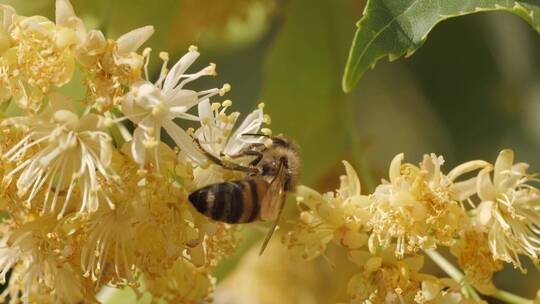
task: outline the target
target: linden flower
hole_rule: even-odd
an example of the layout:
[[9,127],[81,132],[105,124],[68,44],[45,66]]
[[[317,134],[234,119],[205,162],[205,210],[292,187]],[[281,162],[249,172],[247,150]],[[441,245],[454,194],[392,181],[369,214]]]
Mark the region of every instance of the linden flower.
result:
[[107,210],[99,211],[89,215],[89,218],[85,224],[87,238],[84,243],[81,253],[81,264],[84,277],[90,277],[92,281],[98,284],[105,282],[109,282],[120,285],[123,284],[133,284],[135,280],[132,274],[133,257],[132,256],[133,249],[132,247],[134,234],[132,224],[133,212],[128,204],[113,210]]
[[122,103],[122,109],[127,118],[138,125],[133,134],[133,142],[131,153],[134,160],[142,167],[146,161],[147,149],[158,165],[157,146],[160,141],[162,127],[169,134],[178,147],[191,157],[201,159],[202,155],[195,146],[190,136],[172,120],[178,118],[194,120],[199,118],[186,112],[201,101],[218,94],[223,95],[231,88],[227,84],[221,89],[212,89],[199,92],[184,89],[184,86],[202,76],[215,75],[215,65],[211,64],[197,73],[191,74],[185,73],[199,55],[195,47],[191,47],[188,53],[184,56],[167,72],[168,55],[162,52],[161,56],[164,61],[159,79],[154,84],[146,80],[141,80],[132,85],[130,91]]
[[348,286],[348,292],[351,296],[351,303],[413,303],[416,295],[420,290],[422,281],[436,281],[435,277],[419,273],[424,263],[423,256],[416,256],[408,257],[398,260],[393,253],[394,249],[390,247],[377,255],[373,255],[367,251],[355,250],[349,252],[349,259],[360,267],[361,271],[350,279]]
[[301,212],[300,219],[295,228],[285,236],[284,242],[289,249],[293,257],[304,260],[311,260],[324,252],[328,243],[333,240],[339,245],[352,249],[360,248],[366,244],[368,238],[366,233],[370,228],[365,226],[369,219],[369,207],[372,203],[369,197],[361,195],[361,190],[359,178],[350,164],[344,161],[347,175],[342,177],[340,188],[334,193],[329,193],[322,195],[315,191],[304,186],[299,186],[297,190],[298,198],[298,205]]
[[[529,165],[524,163],[514,163],[514,155],[512,150],[502,150],[497,158],[494,168],[490,167],[485,168],[479,173],[477,187],[478,195],[482,202],[478,207],[477,221],[488,231],[489,246],[494,258],[510,263],[524,271],[519,258],[520,253],[527,256],[537,263],[540,255],[540,191],[527,183],[535,179],[526,173]],[[493,177],[489,176],[493,169]]]
[[[4,84],[8,86],[11,94],[21,109],[37,112],[43,99],[49,91],[51,86],[62,86],[70,80],[75,68],[75,60],[72,48],[79,43],[81,37],[84,33],[84,28],[80,19],[73,15],[71,5],[65,0],[57,0],[56,19],[56,24],[41,16],[26,17],[17,15],[14,9],[6,5],[0,6],[4,13],[4,17],[0,39],[0,78]],[[4,91],[0,94],[5,98],[9,95]]]
[[44,298],[60,303],[76,303],[90,296],[84,296],[87,292],[81,277],[65,261],[70,258],[74,249],[69,245],[64,244],[62,239],[58,238],[55,228],[63,225],[50,215],[27,221],[28,222],[19,227],[9,223],[11,230],[5,234],[0,244],[0,267],[2,275],[1,281],[5,282],[5,276],[8,271],[13,270],[6,290],[2,293],[2,297],[9,296],[13,302],[21,299],[21,303],[35,303],[43,295],[48,295]]
[[120,104],[121,100],[125,93],[125,87],[130,86],[140,79],[142,69],[144,62],[144,57],[136,52],[150,37],[154,32],[153,26],[145,26],[133,30],[121,36],[115,41],[106,39],[101,31],[93,30],[88,32],[83,43],[77,48],[77,58],[85,67],[87,72],[85,76],[84,83],[87,88],[86,102],[94,107],[98,111],[102,113]]
[[451,247],[451,253],[457,257],[458,264],[464,271],[468,282],[472,284],[476,289],[485,294],[491,294],[497,290],[492,281],[493,273],[502,270],[502,262],[498,260],[494,260],[488,243],[487,234],[478,227],[474,225],[464,229],[458,242]]
[[[195,132],[194,137],[198,139],[204,149],[208,152],[216,156],[234,157],[251,145],[263,143],[267,138],[260,136],[253,136],[245,134],[257,134],[259,131],[263,122],[269,122],[269,118],[263,113],[264,103],[259,104],[259,108],[255,110],[247,116],[237,129],[233,133],[233,130],[239,116],[238,111],[227,115],[226,111],[232,104],[231,100],[226,100],[222,104],[216,103],[210,104],[209,100],[207,99],[200,102],[198,106],[199,119],[201,123],[201,127]],[[211,166],[197,167],[194,172],[195,178],[195,183],[198,187],[202,187],[212,183],[218,182],[224,179],[224,174],[232,174],[231,170],[223,170],[219,166],[211,164]],[[200,164],[205,164],[205,157],[194,160]],[[268,135],[272,132],[268,129],[264,128],[263,133]],[[241,163],[246,159],[236,159],[237,162]]]
[[[101,190],[100,181],[116,181],[116,175],[109,168],[112,151],[111,140],[109,136],[104,130],[100,116],[93,114],[87,114],[81,118],[76,115],[72,105],[60,95],[53,95],[50,100],[49,107],[36,117],[21,117],[9,118],[2,121],[2,126],[10,126],[23,129],[27,135],[2,156],[9,162],[16,162],[17,166],[4,177],[3,182],[8,186],[15,177],[19,197],[24,198],[30,207],[40,191],[45,191],[44,197],[41,207],[41,213],[50,212],[54,213],[61,217],[68,210],[68,206],[72,206],[80,212],[97,210],[101,200],[107,201],[110,208],[114,207],[107,195]],[[80,197],[74,198],[77,189]]]
[[390,180],[378,186],[372,196],[374,201],[372,206],[370,224],[373,228],[370,243],[375,245],[379,244],[386,248],[394,238],[397,242],[396,254],[402,256],[408,252],[413,252],[421,248],[426,249],[434,246],[438,243],[451,244],[467,219],[464,210],[459,202],[474,194],[475,179],[458,182],[454,182],[459,176],[486,166],[487,162],[479,161],[472,161],[459,166],[446,175],[441,172],[441,167],[444,162],[443,157],[438,157],[433,154],[424,156],[424,160],[419,167],[409,164],[402,164],[404,154],[398,154],[391,162],[389,173]]

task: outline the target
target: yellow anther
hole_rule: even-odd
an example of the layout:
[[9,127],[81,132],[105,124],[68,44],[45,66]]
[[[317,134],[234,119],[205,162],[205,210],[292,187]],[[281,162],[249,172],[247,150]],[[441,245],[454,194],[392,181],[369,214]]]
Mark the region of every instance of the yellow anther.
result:
[[202,122],[203,125],[208,125],[210,122],[210,118],[208,117],[204,117],[206,118],[203,118],[201,122]]
[[261,133],[267,136],[270,136],[272,134],[272,130],[268,128],[262,128],[261,131]]
[[264,110],[265,104],[264,102],[260,102],[258,105],[258,109],[262,110],[263,108]]
[[168,61],[169,59],[169,54],[166,52],[160,52],[159,55],[160,59],[162,59],[164,61]]
[[296,199],[297,202],[303,202],[305,200],[303,196],[297,196]]
[[222,107],[228,107],[232,106],[232,101],[228,99],[224,101],[223,101],[222,105],[224,106]]
[[272,139],[269,138],[265,140],[264,143],[264,144],[266,148],[270,148],[271,147],[273,143]]
[[233,161],[231,157],[228,155],[224,155],[223,157],[223,161],[224,160],[228,162],[232,162]]
[[152,50],[150,47],[146,47],[143,51],[143,53],[142,53],[144,57],[145,57],[149,56]]
[[212,76],[216,76],[217,75],[216,68],[216,64],[214,63],[210,63],[208,69],[207,67],[207,71],[208,75]]
[[265,114],[263,118],[263,122],[266,124],[271,124],[271,120],[272,122],[270,115],[266,114]]
[[192,45],[190,46],[189,47],[189,52],[194,52],[198,51],[198,47],[193,45]]
[[191,128],[191,127],[187,129],[186,132],[189,136],[193,136],[194,132],[194,128]]
[[211,110],[213,111],[217,111],[221,106],[221,104],[216,102],[215,102],[211,104]]
[[221,96],[226,95],[224,94],[228,92],[232,89],[231,88],[230,84],[226,83],[226,85],[225,83],[221,89],[220,88],[219,95]]

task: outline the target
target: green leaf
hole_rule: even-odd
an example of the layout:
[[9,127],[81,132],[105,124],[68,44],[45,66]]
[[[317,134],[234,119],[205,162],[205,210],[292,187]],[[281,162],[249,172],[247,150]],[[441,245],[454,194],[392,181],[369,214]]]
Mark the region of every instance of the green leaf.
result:
[[530,24],[540,34],[540,1],[533,0],[512,1],[508,0],[391,0],[368,0],[364,14],[358,24],[358,28],[354,37],[342,82],[343,90],[349,93],[367,70],[374,67],[381,58],[388,57],[391,62],[403,56],[410,56],[424,43],[429,33],[435,25],[444,20],[451,18],[480,12],[495,11],[509,12],[522,18]]

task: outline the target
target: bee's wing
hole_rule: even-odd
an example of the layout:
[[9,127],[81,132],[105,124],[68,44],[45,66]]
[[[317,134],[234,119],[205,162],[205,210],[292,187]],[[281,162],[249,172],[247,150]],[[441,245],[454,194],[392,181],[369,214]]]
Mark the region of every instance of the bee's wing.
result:
[[262,255],[276,228],[282,213],[286,196],[285,188],[286,176],[286,172],[285,167],[283,163],[281,163],[278,169],[278,171],[275,177],[272,181],[268,190],[266,197],[270,200],[267,206],[269,213],[270,218],[274,219],[274,223],[272,225],[265,238],[262,246],[258,255]]

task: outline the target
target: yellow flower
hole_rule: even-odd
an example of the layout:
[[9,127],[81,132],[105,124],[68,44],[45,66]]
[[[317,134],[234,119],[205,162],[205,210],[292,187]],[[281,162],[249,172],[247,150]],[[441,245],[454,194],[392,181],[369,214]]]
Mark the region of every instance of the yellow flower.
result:
[[11,95],[3,91],[0,95],[5,98],[9,95],[13,96],[19,107],[25,110],[36,112],[41,106],[44,98],[50,90],[51,86],[62,86],[71,79],[75,66],[75,58],[73,49],[79,41],[78,32],[83,21],[74,16],[69,16],[70,6],[66,6],[65,1],[57,0],[56,24],[44,17],[38,16],[26,17],[17,15],[12,7],[4,5],[0,6],[4,13],[4,20],[1,33],[3,43],[0,60],[0,81],[9,88]]
[[392,160],[389,171],[389,182],[385,181],[376,188],[372,196],[374,201],[369,222],[373,230],[370,240],[370,244],[388,247],[395,239],[397,243],[396,254],[402,256],[407,253],[416,251],[421,248],[425,249],[433,247],[437,244],[450,245],[458,234],[463,224],[467,222],[465,211],[460,202],[474,193],[474,179],[460,182],[454,181],[463,174],[484,167],[487,163],[480,161],[472,161],[457,167],[446,175],[442,173],[441,167],[444,162],[443,158],[433,154],[424,156],[423,162],[418,166],[407,163],[402,165],[404,154],[399,154]]
[[476,289],[485,294],[492,294],[496,289],[492,281],[493,273],[502,270],[502,262],[494,259],[488,245],[488,241],[487,234],[478,227],[473,226],[464,229],[461,234],[459,241],[451,247],[451,253],[456,256],[459,266],[464,270],[467,281],[473,285]]
[[[527,183],[534,180],[526,171],[530,165],[523,163],[514,163],[513,150],[502,150],[498,156],[494,166],[483,169],[478,176],[477,191],[481,202],[477,208],[476,221],[488,232],[489,246],[494,258],[510,263],[524,271],[518,255],[525,255],[532,259],[536,264],[539,260],[540,250],[540,191]],[[493,177],[489,176],[493,170]]]
[[348,291],[351,296],[351,303],[413,303],[415,296],[420,290],[422,282],[427,280],[436,281],[435,277],[430,276],[418,273],[423,266],[423,256],[415,256],[407,257],[398,260],[394,254],[395,249],[390,247],[378,254],[373,255],[367,251],[359,250],[354,250],[349,252],[349,259],[360,267],[360,272],[351,278],[348,285]]
[[294,258],[310,261],[324,252],[328,243],[333,240],[338,244],[347,248],[354,249],[364,246],[367,242],[367,232],[369,228],[365,225],[369,218],[368,210],[371,203],[370,199],[366,196],[361,195],[360,182],[356,173],[350,164],[344,161],[347,175],[342,177],[340,188],[334,193],[329,193],[322,195],[315,191],[304,186],[299,186],[297,190],[299,208],[301,212],[300,218],[294,229],[284,237],[284,242]]
[[[25,116],[5,119],[0,123],[4,126],[20,128],[25,132],[26,136],[1,156],[9,162],[14,162],[18,165],[3,177],[4,186],[9,185],[15,177],[19,197],[24,199],[30,207],[40,191],[44,191],[44,197],[41,206],[41,213],[50,212],[54,213],[61,217],[68,210],[68,206],[72,206],[80,212],[97,210],[101,200],[107,202],[111,208],[115,207],[101,188],[101,183],[105,181],[114,181],[118,178],[110,169],[112,149],[110,136],[104,131],[101,117],[94,114],[87,114],[80,118],[76,115],[72,104],[66,99],[59,95],[51,95],[49,107],[36,117]],[[74,198],[76,189],[80,197]]]
[[116,106],[119,106],[122,98],[126,92],[125,87],[130,86],[140,79],[142,70],[144,63],[144,57],[136,52],[150,37],[154,32],[153,26],[145,26],[133,30],[119,37],[116,41],[112,40],[107,40],[101,31],[93,30],[88,32],[83,43],[79,45],[76,51],[78,61],[84,66],[85,76],[83,81],[87,89],[86,103],[92,106],[100,112],[104,112]]
[[16,302],[20,298],[24,303],[32,302],[36,299],[40,299],[40,302],[71,303],[93,298],[89,293],[90,288],[79,273],[66,261],[72,258],[74,247],[65,240],[57,235],[66,222],[57,222],[54,216],[49,215],[33,219],[29,217],[24,225],[18,226],[13,223],[9,223],[11,229],[2,238],[0,250],[0,267],[3,281],[6,272],[11,268],[12,272],[7,289],[3,292],[2,297],[10,296],[12,301]]

